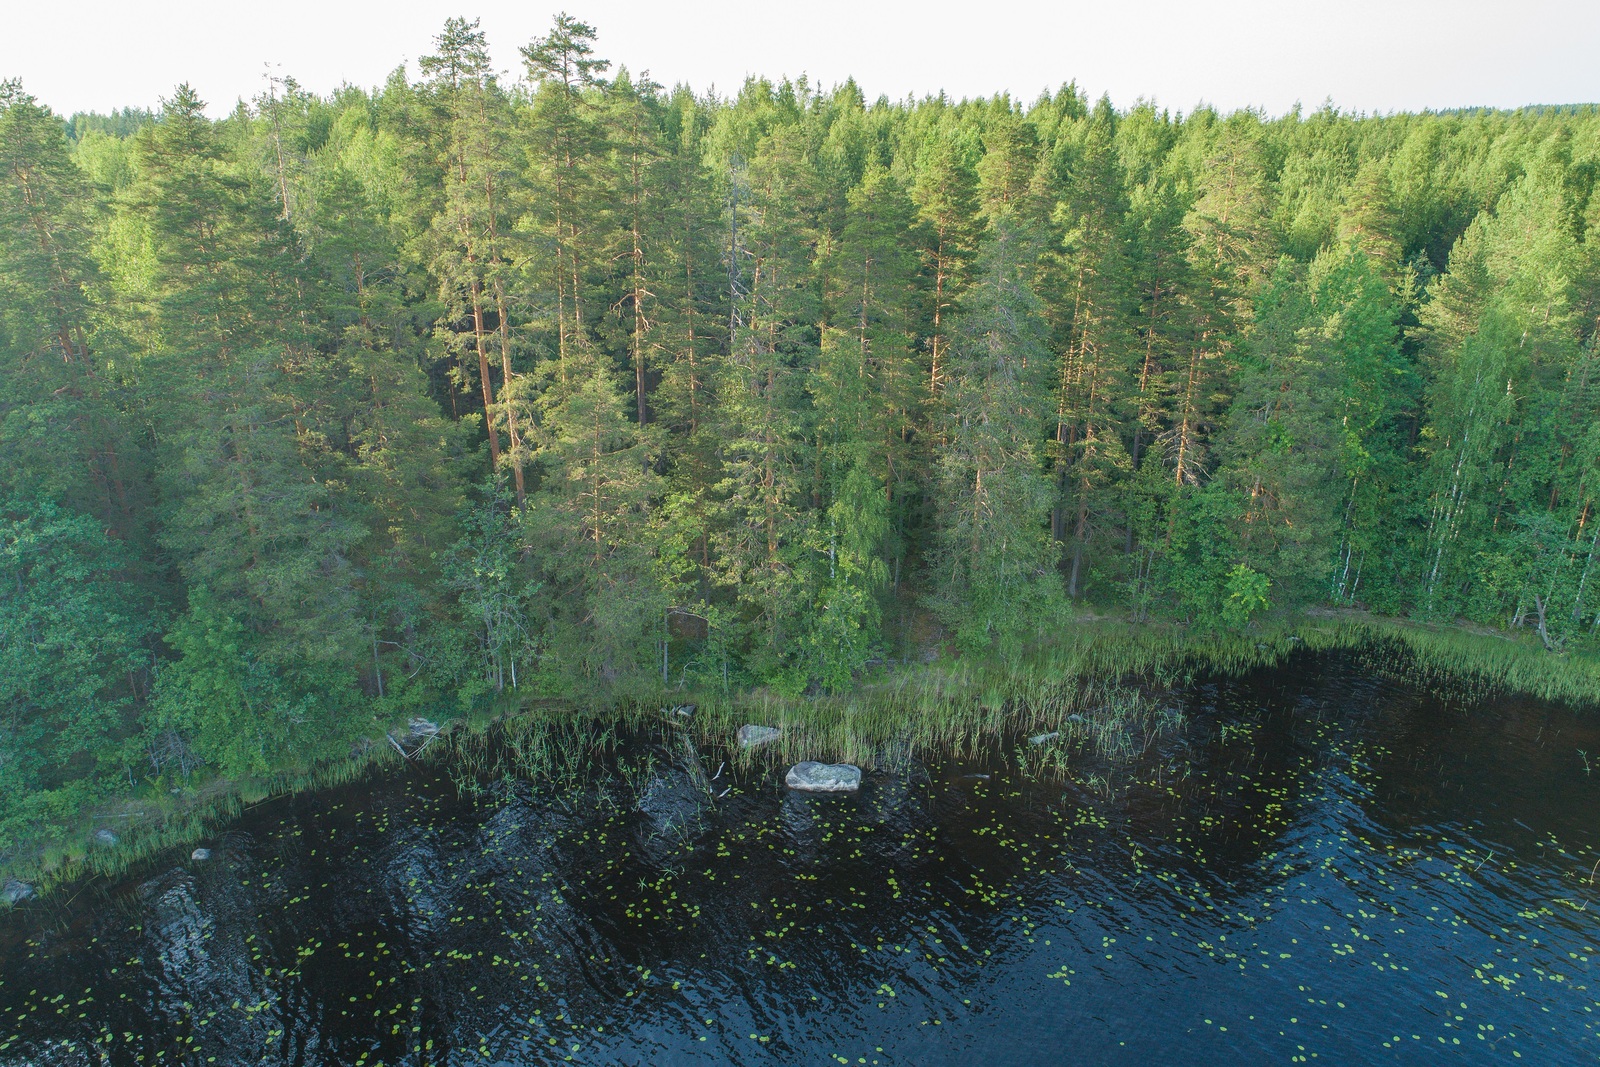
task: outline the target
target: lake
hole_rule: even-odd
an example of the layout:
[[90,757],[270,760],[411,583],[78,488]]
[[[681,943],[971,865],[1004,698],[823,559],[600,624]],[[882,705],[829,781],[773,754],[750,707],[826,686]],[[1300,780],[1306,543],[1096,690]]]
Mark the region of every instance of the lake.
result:
[[671,723],[631,731],[608,757],[618,770],[570,790],[535,789],[514,779],[457,784],[446,761],[409,763],[350,785],[259,804],[207,841],[209,862],[175,853],[126,875],[26,903],[0,921],[0,1064],[875,1064],[1589,1063],[1600,1058],[1600,766],[1600,714],[1511,696],[1452,702],[1365,672],[1355,656],[1307,656],[1238,678],[1208,678],[1167,696],[1182,717],[1129,762],[1076,753],[1056,775],[1023,736],[982,739],[956,754],[886,746],[854,796],[802,796],[783,789],[784,764],[693,745]]

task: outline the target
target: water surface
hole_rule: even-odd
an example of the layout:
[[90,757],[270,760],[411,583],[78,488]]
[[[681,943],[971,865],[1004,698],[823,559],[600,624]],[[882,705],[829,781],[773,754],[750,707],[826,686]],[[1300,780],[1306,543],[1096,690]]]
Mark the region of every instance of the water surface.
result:
[[[0,1064],[354,1064],[989,1063],[1490,1063],[1577,1064],[1600,1060],[1595,959],[1600,937],[1600,777],[1600,715],[1512,697],[1460,707],[1367,675],[1349,658],[1306,658],[1277,670],[1206,682],[1176,695],[1187,721],[1126,768],[1078,757],[1068,780],[1035,773],[1037,754],[1019,736],[958,757],[889,749],[856,797],[800,797],[783,791],[780,765],[721,770],[708,794],[695,789],[694,769],[669,727],[631,743],[658,758],[655,773],[554,798],[509,781],[463,797],[442,766],[409,767],[343,788],[261,804],[214,840],[209,864],[174,855],[107,885],[28,904],[5,919],[0,951]],[[722,755],[700,751],[708,775]]]

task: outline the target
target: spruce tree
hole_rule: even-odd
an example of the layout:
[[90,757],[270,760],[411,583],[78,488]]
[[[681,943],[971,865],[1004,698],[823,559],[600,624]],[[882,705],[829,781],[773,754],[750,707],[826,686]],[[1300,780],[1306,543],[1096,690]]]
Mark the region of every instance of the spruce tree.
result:
[[1045,382],[1051,365],[1039,297],[1032,287],[1038,251],[1025,229],[1003,215],[992,224],[977,265],[974,283],[962,303],[945,434],[948,444],[939,463],[939,530],[930,576],[935,608],[966,649],[1012,645],[1056,615],[1061,590],[1047,521],[1054,491],[1041,468],[1039,444],[1047,407]]

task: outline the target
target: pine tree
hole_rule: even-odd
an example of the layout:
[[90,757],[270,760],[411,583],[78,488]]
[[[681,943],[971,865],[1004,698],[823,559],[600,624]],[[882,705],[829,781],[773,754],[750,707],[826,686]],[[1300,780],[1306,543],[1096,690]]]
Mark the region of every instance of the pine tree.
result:
[[588,327],[584,302],[589,272],[601,257],[606,225],[597,162],[606,151],[605,132],[590,94],[602,87],[609,61],[594,58],[595,28],[563,13],[556,16],[551,31],[521,49],[528,76],[536,91],[527,118],[527,152],[532,171],[543,192],[535,201],[532,215],[545,247],[540,259],[554,286],[557,331],[557,355],[562,375],[574,348],[585,343]]
[[926,271],[931,275],[928,345],[929,355],[928,394],[936,398],[948,369],[949,316],[964,289],[969,262],[975,245],[976,223],[976,178],[967,159],[976,150],[963,142],[953,120],[946,120],[936,127],[919,154],[917,176],[912,191],[927,238],[922,247]]
[[103,299],[103,279],[90,254],[89,189],[69,157],[59,121],[14,82],[0,83],[0,385],[0,436],[13,460],[0,475],[0,485],[13,491],[59,498],[98,517],[125,538],[142,536],[134,512],[138,506],[137,465],[130,471],[134,448],[113,399],[118,387],[92,349],[96,300]]
[[1246,111],[1219,122],[1194,124],[1187,151],[1198,157],[1192,166],[1197,193],[1184,219],[1193,286],[1185,294],[1192,331],[1168,374],[1166,431],[1161,439],[1175,485],[1199,485],[1210,465],[1210,435],[1228,388],[1228,356],[1248,322],[1250,298],[1268,259],[1262,247],[1266,239],[1266,190],[1261,157],[1259,119]]
[[[435,44],[438,52],[418,62],[429,77],[448,136],[442,147],[443,196],[440,211],[433,221],[431,268],[439,283],[440,298],[446,309],[437,334],[457,360],[458,385],[469,381],[461,351],[470,345],[482,400],[492,471],[501,468],[500,423],[506,425],[510,449],[508,458],[520,506],[527,496],[523,469],[527,457],[518,426],[518,399],[512,390],[514,379],[508,281],[515,174],[507,144],[511,123],[508,105],[490,72],[486,40],[477,23],[450,18]],[[513,392],[497,405],[490,364],[491,350],[498,348],[502,393]]]
[[464,504],[458,473],[459,458],[466,445],[459,425],[448,421],[428,393],[415,314],[403,299],[401,252],[357,180],[336,161],[304,189],[302,217],[312,261],[325,279],[322,304],[338,339],[338,391],[324,398],[331,422],[343,431],[330,443],[344,456],[353,505],[369,533],[353,555],[372,652],[371,690],[378,696],[394,696],[394,679],[416,676],[421,634],[443,614],[436,593],[438,555],[455,540],[455,521]]
[[349,553],[362,531],[342,507],[343,487],[324,475],[330,462],[324,430],[313,418],[331,366],[310,344],[309,280],[301,271],[299,251],[276,206],[230,172],[202,103],[187,86],[180,86],[156,125],[142,129],[136,146],[139,181],[128,191],[127,208],[146,228],[152,250],[150,304],[155,349],[143,360],[143,390],[157,441],[164,541],[192,590],[206,590],[204,603],[242,624],[256,653],[281,662],[346,660],[361,643],[353,603]]
[[612,147],[612,186],[621,224],[616,231],[616,247],[609,258],[624,266],[619,287],[624,295],[612,305],[614,330],[624,338],[621,344],[634,371],[634,417],[641,427],[652,420],[647,392],[658,298],[653,290],[659,270],[656,260],[666,218],[658,199],[662,184],[657,175],[663,164],[659,89],[645,74],[637,85],[624,69],[607,88],[605,121]]
[[718,559],[720,584],[734,590],[753,632],[752,664],[758,676],[779,670],[786,655],[786,622],[796,605],[788,595],[795,582],[796,530],[801,508],[820,486],[809,474],[804,445],[807,419],[804,387],[817,353],[816,327],[820,310],[813,261],[818,238],[807,209],[818,202],[814,174],[797,128],[784,126],[763,143],[750,167],[748,199],[735,205],[735,225],[742,234],[731,249],[740,280],[737,284],[728,354],[717,389],[721,418],[718,430],[721,477],[715,488],[725,513],[713,540]]
[[1062,244],[1053,259],[1064,297],[1062,323],[1054,432],[1058,501],[1052,515],[1053,539],[1069,545],[1068,595],[1075,598],[1082,592],[1083,565],[1092,533],[1113,523],[1116,489],[1131,465],[1119,430],[1130,391],[1130,369],[1136,357],[1136,342],[1128,323],[1136,302],[1120,224],[1126,209],[1119,196],[1123,183],[1114,152],[1114,116],[1108,101],[1102,100],[1074,143],[1057,150],[1070,156],[1069,172],[1055,213]]

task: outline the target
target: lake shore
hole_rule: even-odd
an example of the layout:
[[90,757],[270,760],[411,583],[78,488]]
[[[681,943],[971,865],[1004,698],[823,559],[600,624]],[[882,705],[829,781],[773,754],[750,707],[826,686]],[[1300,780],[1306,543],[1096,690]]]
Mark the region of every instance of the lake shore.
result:
[[[1042,637],[1034,646],[1006,660],[941,654],[924,662],[883,662],[847,694],[787,696],[763,689],[725,692],[670,688],[609,702],[525,702],[510,693],[441,723],[447,743],[420,758],[472,758],[491,727],[520,719],[568,721],[589,726],[659,713],[660,706],[694,706],[684,725],[700,743],[733,747],[734,732],[745,723],[775,726],[783,731],[774,753],[786,759],[826,758],[871,765],[876,750],[893,737],[917,747],[947,747],[1004,730],[1057,731],[1083,708],[1116,691],[1158,690],[1181,685],[1204,673],[1236,674],[1282,662],[1298,652],[1353,652],[1369,670],[1465,700],[1501,690],[1584,707],[1600,704],[1600,659],[1582,654],[1552,655],[1535,640],[1469,626],[1420,623],[1345,610],[1313,609],[1300,615],[1263,618],[1246,631],[1194,630],[1172,622],[1138,623],[1114,616],[1084,616],[1070,621],[1070,633]],[[371,739],[345,757],[328,757],[284,768],[268,778],[239,780],[197,774],[186,787],[163,793],[147,788],[70,813],[0,861],[0,883],[26,883],[36,894],[123,871],[156,853],[190,844],[264,799],[346,783],[411,758],[393,738],[405,735],[398,723],[389,739]]]

